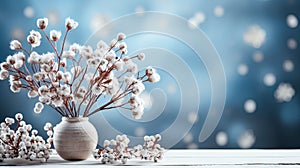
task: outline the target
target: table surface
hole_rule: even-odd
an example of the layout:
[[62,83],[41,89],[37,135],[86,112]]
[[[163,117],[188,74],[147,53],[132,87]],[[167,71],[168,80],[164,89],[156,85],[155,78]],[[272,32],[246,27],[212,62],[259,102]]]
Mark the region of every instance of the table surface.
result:
[[[115,167],[128,166],[132,167],[151,166],[166,167],[164,166],[173,167],[181,167],[185,166],[200,167],[266,167],[300,167],[300,150],[216,150],[213,149],[209,150],[169,150],[165,152],[164,159],[156,163],[151,161],[147,161],[136,159],[129,160],[125,165],[121,164],[117,164],[111,165],[108,167]],[[53,168],[68,167],[91,167],[108,166],[103,164],[98,160],[96,160],[91,156],[88,160],[75,162],[65,161],[55,154],[53,154],[47,163],[34,162],[26,161],[20,159],[10,160],[6,160],[0,164],[0,166],[26,166],[31,165],[35,167],[49,167]]]

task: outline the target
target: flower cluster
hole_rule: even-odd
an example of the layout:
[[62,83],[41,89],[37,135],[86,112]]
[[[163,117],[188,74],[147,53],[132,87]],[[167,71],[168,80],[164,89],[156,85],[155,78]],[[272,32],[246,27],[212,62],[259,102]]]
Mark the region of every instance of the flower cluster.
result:
[[[132,116],[137,119],[141,118],[144,110],[143,102],[139,97],[140,93],[145,89],[144,82],[150,82],[152,83],[160,81],[160,77],[154,68],[149,67],[142,71],[138,71],[137,65],[133,60],[144,60],[145,54],[141,53],[131,56],[127,55],[128,51],[126,43],[124,41],[127,35],[120,33],[108,44],[103,41],[99,41],[94,49],[90,46],[82,46],[76,43],[72,44],[66,49],[65,45],[68,34],[78,26],[77,22],[69,18],[65,19],[65,30],[61,47],[58,47],[57,43],[60,39],[62,35],[61,31],[51,30],[49,35],[45,32],[49,22],[47,18],[41,18],[37,20],[38,31],[32,30],[28,36],[27,41],[31,47],[30,51],[26,50],[20,42],[16,40],[11,41],[9,48],[20,51],[7,57],[6,61],[0,64],[0,79],[3,80],[9,78],[10,88],[12,92],[17,93],[24,89],[28,91],[28,98],[39,98],[34,108],[34,113],[40,113],[43,109],[45,104],[53,108],[63,116],[68,117],[77,117],[80,115],[86,117],[101,111],[116,108],[124,108],[132,111]],[[52,52],[38,53],[32,49],[41,45],[42,34],[49,43],[53,51]],[[101,99],[103,104],[96,107],[94,105]]]
[[[48,160],[51,153],[52,135],[53,135],[52,128],[52,124],[46,124],[45,129],[49,137],[47,142],[40,136],[38,135],[38,131],[32,128],[32,126],[24,121],[22,121],[23,117],[24,116],[20,113],[15,114],[15,119],[7,117],[4,122],[1,123],[0,130],[0,161],[2,161],[9,158],[13,159],[14,158],[20,158],[29,160],[33,161],[36,160],[43,162]],[[16,118],[17,126],[13,129],[9,128],[15,123]]]
[[115,162],[120,161],[124,164],[126,163],[128,159],[135,158],[140,158],[146,160],[154,160],[154,162],[156,162],[163,157],[164,149],[157,142],[161,140],[161,136],[158,134],[154,136],[145,136],[144,139],[144,145],[139,145],[135,146],[132,148],[128,146],[129,142],[130,142],[129,138],[125,135],[117,135],[115,140],[105,140],[103,146],[105,147],[95,150],[93,154],[96,159],[100,159],[101,157],[101,162],[105,164],[106,163],[117,163]]

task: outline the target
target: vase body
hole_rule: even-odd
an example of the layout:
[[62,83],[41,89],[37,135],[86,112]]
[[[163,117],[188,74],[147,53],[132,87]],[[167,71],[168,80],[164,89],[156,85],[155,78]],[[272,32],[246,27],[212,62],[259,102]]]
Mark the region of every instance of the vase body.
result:
[[69,118],[63,117],[61,122],[54,127],[53,142],[55,148],[57,152],[63,159],[72,161],[85,160],[90,156],[92,152],[96,147],[98,140],[98,135],[96,130],[94,126],[89,122],[87,117]]

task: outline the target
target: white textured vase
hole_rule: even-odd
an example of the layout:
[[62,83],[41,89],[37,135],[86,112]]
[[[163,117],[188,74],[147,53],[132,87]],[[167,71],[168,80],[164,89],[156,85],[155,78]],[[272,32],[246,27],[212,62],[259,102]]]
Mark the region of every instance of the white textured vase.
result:
[[63,159],[68,160],[84,160],[88,158],[96,147],[98,140],[98,135],[96,130],[94,126],[89,122],[87,117],[69,118],[63,117],[61,122],[54,127],[54,131],[53,140],[54,146],[57,152]]

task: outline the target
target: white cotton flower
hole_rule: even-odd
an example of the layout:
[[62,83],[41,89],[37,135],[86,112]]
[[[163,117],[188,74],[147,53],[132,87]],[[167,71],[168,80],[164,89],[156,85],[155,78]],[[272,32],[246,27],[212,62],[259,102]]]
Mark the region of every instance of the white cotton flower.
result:
[[145,89],[145,87],[141,80],[136,80],[134,83],[133,87],[132,88],[132,93],[136,95],[137,95],[144,91]]
[[8,64],[13,65],[16,63],[16,58],[10,55],[8,57],[7,55],[6,61]]
[[21,89],[17,84],[13,84],[10,86],[10,90],[14,93],[18,93],[22,90]]
[[101,59],[99,63],[100,64],[99,69],[100,67],[101,71],[105,71],[107,67],[108,63],[109,62],[105,59]]
[[29,64],[38,64],[40,60],[40,56],[37,52],[33,51],[30,55],[27,61],[28,61]]
[[96,95],[100,95],[103,91],[102,87],[97,84],[96,84],[94,85],[93,85],[92,89],[92,93]]
[[152,74],[156,73],[156,71],[153,67],[149,66],[146,68],[146,74],[147,76],[151,76]]
[[161,139],[161,135],[160,134],[156,134],[155,137],[157,141],[160,141]]
[[141,119],[142,116],[144,112],[142,107],[140,106],[137,108],[132,110],[132,117],[135,119]]
[[67,17],[65,21],[65,25],[67,29],[68,30],[72,30],[77,28],[78,24],[79,23],[75,21],[69,17],[68,18]]
[[67,60],[68,59],[64,58],[60,60],[60,66],[65,67],[67,66]]
[[34,107],[34,113],[38,114],[41,113],[42,109],[38,109],[37,107]]
[[9,77],[9,81],[11,85],[14,84],[19,84],[20,82],[19,81],[19,77],[14,75],[10,75]]
[[113,48],[114,47],[118,47],[118,43],[117,39],[112,39],[110,43],[110,47]]
[[13,66],[14,68],[18,69],[22,67],[23,65],[23,61],[21,60],[17,60]]
[[37,19],[37,27],[40,29],[45,29],[48,25],[48,19],[46,18],[41,18]]
[[9,125],[16,123],[14,122],[16,121],[12,118],[8,117],[5,118],[5,123]]
[[45,104],[49,105],[51,103],[51,99],[47,96],[39,96],[39,101]]
[[160,81],[160,75],[157,73],[155,73],[149,76],[148,77],[148,81],[154,83]]
[[20,121],[21,120],[23,119],[23,115],[21,113],[17,113],[15,116],[16,120]]
[[137,73],[138,72],[138,68],[136,64],[134,62],[130,61],[130,62],[126,64],[126,67],[128,72]]
[[60,86],[61,87],[57,88],[57,92],[58,94],[67,96],[70,95],[71,90],[69,85],[65,84],[64,85],[60,85]]
[[121,41],[125,39],[126,37],[127,36],[123,33],[118,33],[117,38],[118,41]]
[[108,140],[104,140],[103,145],[105,147],[110,145],[110,141]]
[[39,40],[43,37],[41,35],[38,31],[32,30],[30,31],[30,35],[36,36]]
[[71,45],[70,46],[69,50],[74,52],[77,53],[81,51],[81,46],[79,44],[75,43],[74,43]]
[[18,60],[25,61],[25,56],[23,52],[19,52],[13,55],[13,57],[14,57]]
[[34,90],[29,90],[27,95],[28,95],[29,98],[36,98],[34,97],[38,96],[38,92]]
[[0,72],[0,80],[3,80],[8,78],[9,76],[9,72],[6,70],[2,69]]
[[50,39],[54,41],[58,41],[60,38],[62,33],[60,32],[62,31],[52,30],[50,32]]
[[116,55],[115,51],[112,50],[108,52],[107,51],[105,59],[110,62],[112,63],[115,62],[117,56]]
[[130,76],[126,76],[124,77],[125,81],[128,85],[132,84],[135,80],[136,82],[136,78],[132,75]]
[[75,52],[71,51],[64,51],[62,56],[64,57],[62,58],[73,59],[71,60],[75,59]]
[[67,72],[63,73],[62,77],[62,81],[65,83],[70,83],[72,76],[70,72]]
[[39,82],[43,80],[44,78],[45,80],[45,74],[42,72],[38,72],[34,74],[33,77],[35,80]]
[[125,42],[121,42],[119,45],[119,49],[122,50],[127,49],[127,44]]
[[51,129],[52,128],[52,124],[48,122],[47,122],[44,127],[44,130],[47,131]]
[[52,100],[52,104],[56,107],[62,107],[63,105],[63,101],[61,97],[57,96],[58,97],[54,97]]
[[109,49],[109,47],[104,41],[100,40],[97,44],[97,49],[109,50],[107,49]]
[[142,104],[143,103],[141,98],[136,95],[132,95],[129,100],[129,104],[133,107],[138,106],[138,104]]
[[42,64],[41,66],[41,70],[44,72],[50,72],[51,70],[51,66],[47,64]]
[[55,54],[51,52],[47,52],[47,53],[40,56],[40,62],[45,64],[49,64],[52,63],[53,59],[54,61]]
[[22,47],[21,43],[17,40],[12,40],[10,43],[10,49],[13,50],[18,50],[22,49]]
[[144,60],[145,58],[145,54],[143,53],[141,53],[137,55],[137,58],[140,60]]
[[121,60],[117,61],[114,65],[115,69],[118,71],[123,71],[125,64],[123,60]]
[[49,91],[48,87],[46,85],[42,85],[42,86],[38,88],[38,94],[41,96],[47,96],[47,94]]
[[41,34],[38,32],[33,30],[29,33],[31,34],[27,36],[27,42],[34,48],[39,46],[41,42]]
[[10,64],[6,62],[2,62],[0,65],[0,68],[3,70],[8,70],[10,68]]
[[49,130],[48,132],[47,130],[47,135],[50,136],[54,135],[53,134],[53,131]]
[[61,80],[63,77],[64,73],[62,71],[58,71],[56,74],[56,78],[57,80]]

